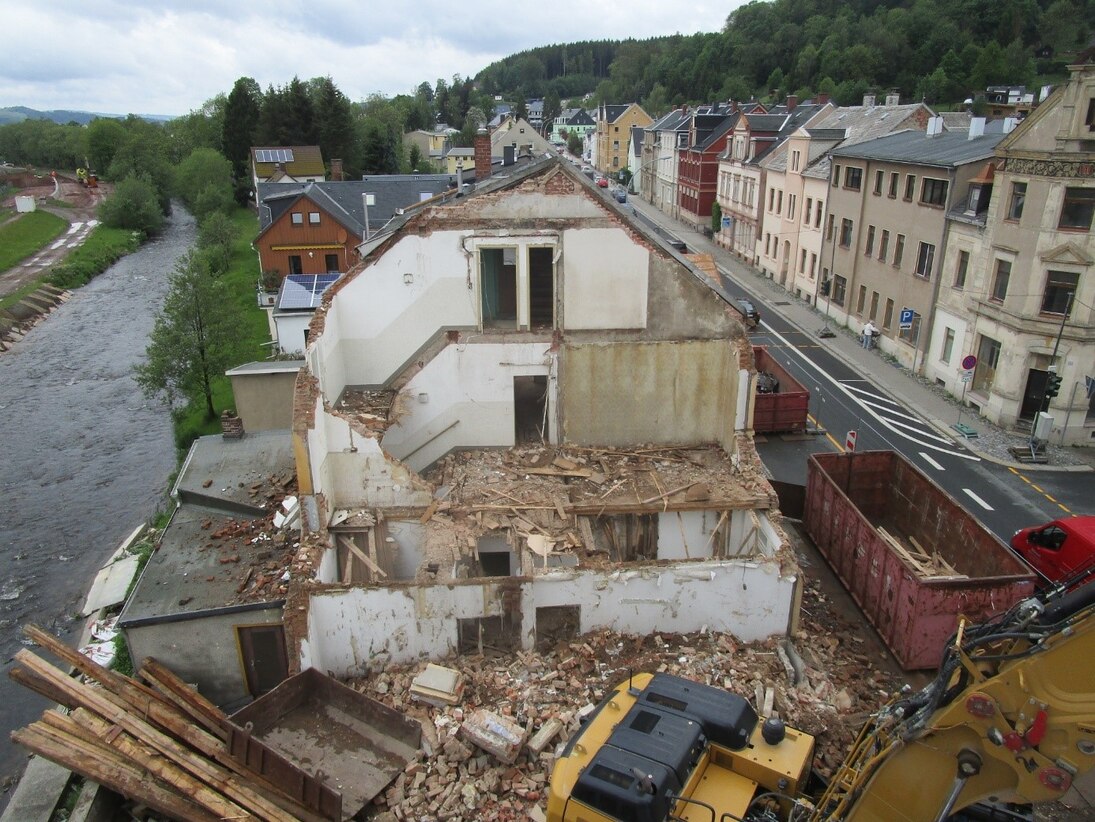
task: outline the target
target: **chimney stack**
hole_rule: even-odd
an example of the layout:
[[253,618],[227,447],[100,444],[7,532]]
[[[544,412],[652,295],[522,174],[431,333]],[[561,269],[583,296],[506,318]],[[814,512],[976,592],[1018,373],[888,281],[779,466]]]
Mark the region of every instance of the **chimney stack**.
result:
[[477,185],[486,181],[491,175],[492,169],[491,146],[490,137],[485,127],[480,127],[476,135],[474,145],[474,156],[476,180]]
[[885,107],[895,107],[900,105],[900,95],[896,91],[892,90],[885,98]]
[[331,159],[331,177],[332,181],[344,181],[343,163],[342,159]]
[[798,101],[797,95],[789,94],[786,99],[786,107],[789,112],[794,111],[797,105]]
[[874,107],[876,102],[876,98],[874,94],[865,94],[863,100],[863,107],[870,108]]
[[986,117],[973,117],[970,122],[970,126],[968,136],[970,140],[983,136],[985,132]]
[[817,105],[826,105],[829,101],[829,94],[825,92],[819,92],[817,95]]

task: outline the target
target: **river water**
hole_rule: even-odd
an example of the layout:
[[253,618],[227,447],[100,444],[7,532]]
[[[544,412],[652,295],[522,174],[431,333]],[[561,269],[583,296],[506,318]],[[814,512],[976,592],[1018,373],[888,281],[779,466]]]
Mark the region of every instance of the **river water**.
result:
[[[121,260],[73,296],[11,350],[0,356],[0,651],[4,665],[0,685],[0,773],[5,786],[25,765],[27,753],[9,740],[10,731],[36,719],[48,702],[8,679],[15,652],[23,646],[21,626],[32,621],[75,645],[83,625],[79,614],[94,574],[130,531],[166,506],[167,479],[176,466],[170,418],[166,406],[146,399],[132,377],[132,367],[141,360],[175,262],[196,239],[195,220],[177,206],[162,235]],[[9,797],[0,795],[0,809]]]

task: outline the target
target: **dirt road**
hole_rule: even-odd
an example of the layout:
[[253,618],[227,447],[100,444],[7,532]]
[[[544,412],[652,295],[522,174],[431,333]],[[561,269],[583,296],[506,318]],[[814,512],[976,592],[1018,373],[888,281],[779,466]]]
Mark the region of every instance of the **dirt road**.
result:
[[[83,243],[95,223],[99,205],[111,188],[102,182],[97,189],[86,188],[74,178],[58,174],[56,182],[48,174],[38,177],[28,173],[12,175],[8,181],[18,189],[0,202],[0,206],[14,209],[16,196],[34,196],[40,210],[47,211],[69,222],[69,229],[56,240],[7,271],[0,272],[0,297],[10,294],[26,283],[40,277],[44,271],[61,261],[76,247]],[[56,205],[49,201],[64,202],[67,206]]]

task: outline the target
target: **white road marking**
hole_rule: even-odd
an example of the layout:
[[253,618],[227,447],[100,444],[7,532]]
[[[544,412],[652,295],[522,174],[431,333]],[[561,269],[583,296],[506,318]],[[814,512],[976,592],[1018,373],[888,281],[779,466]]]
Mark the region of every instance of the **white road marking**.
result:
[[943,466],[927,454],[923,452],[919,452],[919,456],[936,469],[941,471],[945,470]]
[[970,489],[963,489],[964,492],[987,511],[993,511],[993,508]]
[[925,430],[922,423],[919,425],[911,425],[895,419],[887,419],[887,422],[891,425],[911,431],[916,434],[946,445],[953,446],[953,441],[943,437],[938,436]]
[[[889,398],[879,394],[874,391],[870,391],[851,385],[845,385],[849,390],[857,393],[869,398],[882,402],[886,402],[896,406],[900,404]],[[846,384],[850,381],[845,380],[841,382]]]
[[893,424],[864,403],[859,398],[855,396],[851,389],[822,369],[820,365],[812,360],[808,356],[770,326],[766,321],[762,320],[760,324],[774,337],[780,341],[786,349],[794,353],[819,374],[841,391],[852,401],[862,408],[882,426],[896,435],[925,448],[975,462],[981,461],[980,457],[925,442],[895,428]]

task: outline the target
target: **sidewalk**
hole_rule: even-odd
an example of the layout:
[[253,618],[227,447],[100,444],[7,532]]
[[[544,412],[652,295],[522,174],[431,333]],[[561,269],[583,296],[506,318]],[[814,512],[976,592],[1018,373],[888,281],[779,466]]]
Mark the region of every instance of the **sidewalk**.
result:
[[[685,223],[675,220],[635,195],[627,201],[647,218],[675,234],[687,244],[689,251],[711,254],[720,270],[733,282],[764,299],[772,311],[799,328],[894,398],[920,414],[944,436],[957,442],[984,460],[1030,472],[1043,471],[1095,472],[1095,449],[1047,445],[1048,464],[1041,465],[1017,462],[1008,451],[1009,446],[1026,446],[1028,438],[1019,433],[1009,432],[978,416],[972,408],[964,407],[940,389],[891,360],[879,349],[869,351],[863,348],[858,335],[830,320],[828,324],[836,336],[829,338],[816,337],[816,331],[826,324],[824,314],[807,304]],[[958,422],[960,413],[962,424],[971,426],[979,435],[969,440],[959,436],[951,426]]]

